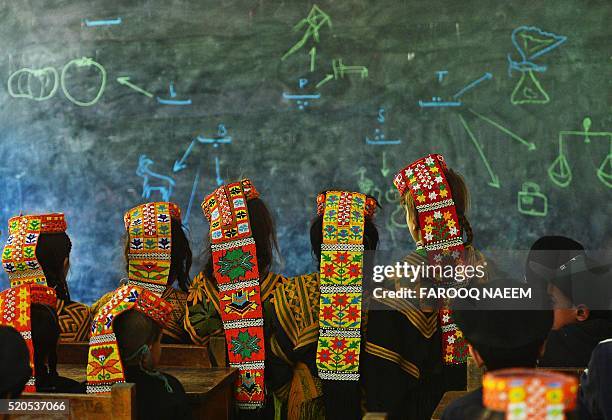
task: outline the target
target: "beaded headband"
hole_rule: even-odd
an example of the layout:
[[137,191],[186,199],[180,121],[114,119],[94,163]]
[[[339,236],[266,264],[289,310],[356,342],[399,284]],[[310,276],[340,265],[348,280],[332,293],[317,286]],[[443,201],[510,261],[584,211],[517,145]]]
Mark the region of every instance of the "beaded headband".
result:
[[87,369],[87,393],[107,393],[111,391],[112,384],[125,382],[125,374],[113,325],[115,318],[124,312],[132,309],[140,312],[152,319],[163,328],[169,319],[172,309],[171,305],[151,291],[138,286],[128,284],[118,288],[110,299],[100,310],[92,322],[89,349]]
[[32,304],[39,304],[48,306],[54,309],[57,301],[55,291],[51,288],[41,284],[31,283],[12,287],[0,293],[0,324],[12,327],[20,333],[24,339],[28,348],[29,354],[29,361],[32,371],[32,375],[26,384],[25,388],[25,392],[36,392],[34,355],[34,351],[32,339],[31,314],[31,308]]
[[[378,204],[376,200],[372,197],[366,196],[366,200],[365,204],[364,215],[366,218],[370,218],[374,217]],[[326,198],[326,192],[317,195],[317,215],[321,216],[324,214]]]
[[561,420],[565,419],[565,412],[574,410],[576,406],[576,398],[578,386],[578,379],[570,376],[552,372],[538,371],[531,369],[505,369],[486,373],[483,379],[483,403],[488,409],[506,414],[506,419],[537,420],[542,419]]
[[202,204],[203,211],[210,224],[210,237],[214,271],[214,275],[219,291],[220,310],[226,336],[230,366],[238,368],[240,373],[235,390],[236,405],[242,409],[254,409],[262,407],[265,401],[264,386],[264,371],[265,351],[260,283],[255,242],[252,236],[247,201],[260,196],[247,178],[237,182],[223,185],[207,196]]
[[36,257],[36,250],[40,233],[58,233],[65,232],[67,227],[64,215],[60,213],[49,214],[17,216],[10,219],[8,225],[9,234],[2,255],[3,268],[7,272],[11,287],[33,283],[47,285],[43,270]]
[[[427,253],[430,265],[463,265],[464,246],[459,222],[450,187],[444,173],[447,168],[444,158],[438,154],[431,154],[412,163],[400,171],[394,178],[394,183],[401,197],[409,192],[416,205],[416,209],[418,213],[418,222],[425,249]],[[468,348],[466,342],[453,320],[451,311],[447,309],[440,309],[439,318],[442,334],[442,342],[443,360],[445,364],[458,364],[467,362]]]
[[128,283],[143,287],[160,296],[166,290],[171,262],[171,218],[180,220],[181,216],[180,208],[176,204],[169,202],[156,202],[148,203],[137,206],[125,213],[124,218],[125,227],[128,234],[129,245],[128,258]]
[[365,194],[343,191],[330,191],[325,194],[323,217],[323,242],[321,246],[320,273],[320,286],[319,335],[316,361],[319,377],[326,380],[355,381],[359,380],[359,359],[361,343],[361,327],[363,280],[364,226],[367,200]]

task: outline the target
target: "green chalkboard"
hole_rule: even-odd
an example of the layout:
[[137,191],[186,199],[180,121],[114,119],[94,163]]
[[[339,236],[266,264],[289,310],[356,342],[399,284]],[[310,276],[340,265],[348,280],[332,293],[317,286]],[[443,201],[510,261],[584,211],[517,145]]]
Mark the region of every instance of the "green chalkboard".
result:
[[308,239],[308,224],[314,214],[316,192],[329,188],[357,189],[377,196],[384,208],[377,218],[384,249],[408,249],[411,243],[391,185],[395,171],[430,151],[444,154],[449,165],[465,175],[472,194],[471,220],[479,248],[526,248],[538,235],[569,234],[592,248],[604,246],[610,231],[612,172],[612,58],[609,2],[574,0],[493,2],[484,0],[322,1],[316,4],[302,1],[89,0],[5,1],[0,6],[0,79],[0,223],[20,211],[65,211],[74,245],[70,281],[73,297],[88,302],[116,285],[122,274],[122,213],[142,201],[169,198],[183,207],[196,255],[201,251],[206,226],[198,204],[220,182],[250,176],[275,215],[284,263],[278,269],[288,275],[314,269]]

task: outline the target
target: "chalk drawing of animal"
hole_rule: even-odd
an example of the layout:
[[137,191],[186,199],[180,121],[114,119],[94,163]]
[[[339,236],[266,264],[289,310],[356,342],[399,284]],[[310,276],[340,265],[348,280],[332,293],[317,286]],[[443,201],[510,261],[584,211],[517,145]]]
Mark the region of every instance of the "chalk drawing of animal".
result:
[[148,200],[153,192],[158,191],[161,196],[163,201],[169,201],[176,182],[173,178],[152,171],[150,167],[154,164],[153,160],[143,154],[139,159],[139,163],[136,172],[137,175],[143,178],[143,188],[142,197]]

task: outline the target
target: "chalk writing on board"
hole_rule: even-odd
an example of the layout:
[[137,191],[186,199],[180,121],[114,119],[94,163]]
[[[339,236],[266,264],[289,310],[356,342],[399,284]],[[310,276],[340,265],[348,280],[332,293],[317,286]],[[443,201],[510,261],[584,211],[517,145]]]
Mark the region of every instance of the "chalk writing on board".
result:
[[495,188],[500,188],[499,178],[494,172],[483,151],[480,143],[475,137],[467,123],[461,114],[458,114],[460,120],[462,124],[470,139],[474,145],[488,172],[491,180],[488,184]]
[[173,99],[177,97],[177,94],[174,87],[174,83],[170,81],[169,90],[170,99],[165,99],[158,97],[156,98],[158,103],[166,105],[183,106],[187,105],[191,105],[192,103],[191,99]]
[[189,229],[189,220],[191,211],[197,190],[199,182],[200,176],[200,167],[198,167],[194,181],[192,185],[192,188],[187,208],[185,215],[183,218],[183,224],[188,231]]
[[[311,38],[317,44],[320,40],[319,30],[326,24],[331,30],[332,25],[331,18],[316,5],[313,5],[307,17],[301,20],[294,26],[293,30],[296,31],[300,30],[305,27],[305,31],[301,39],[294,45],[282,56],[281,60],[284,60],[305,46]],[[313,65],[311,61],[311,69]]]
[[[461,88],[452,96],[452,100],[444,100],[439,96],[433,96],[429,101],[419,100],[418,105],[422,108],[430,108],[453,107],[459,107],[463,105],[463,103],[457,100],[467,92],[486,80],[490,80],[494,77],[491,73],[487,72],[480,77],[470,82]],[[437,79],[441,83],[444,77],[448,75],[448,71],[436,71]]]
[[[311,101],[316,100],[321,98],[321,93],[291,93],[283,92],[283,98],[287,100],[294,100],[298,109],[303,110],[309,106]],[[302,78],[298,80],[298,85],[299,89],[304,89],[308,84],[308,79]]]
[[193,139],[181,158],[180,160],[175,161],[173,168],[173,172],[178,172],[186,168],[187,166],[186,162],[194,147],[197,143],[204,144],[209,144],[216,148],[223,144],[232,144],[232,137],[227,135],[227,130],[224,124],[222,123],[218,125],[216,135],[209,137],[207,137],[200,135]]
[[522,190],[517,193],[517,209],[519,213],[530,216],[545,217],[548,213],[548,197],[540,191],[540,187],[537,183],[531,182],[524,182],[522,186]]
[[84,24],[85,22],[85,26],[90,27],[112,26],[116,25],[120,25],[122,22],[122,18],[120,17],[118,18],[113,19],[97,20],[93,20],[85,19]]
[[381,127],[375,129],[373,139],[370,139],[367,135],[365,139],[365,143],[369,145],[394,145],[401,144],[401,139],[386,139],[382,127],[385,121],[385,108],[380,107],[378,113],[377,119],[381,126]]
[[51,66],[39,69],[23,68],[15,72],[10,75],[7,84],[9,95],[15,98],[22,98],[31,99],[37,101],[42,101],[47,100],[54,96],[59,87],[59,76],[57,70]]
[[514,105],[529,104],[545,104],[550,101],[550,97],[541,85],[536,73],[543,73],[547,71],[547,66],[538,64],[533,61],[557,48],[567,40],[567,37],[544,31],[539,28],[531,26],[521,26],[513,30],[511,37],[512,43],[520,57],[520,61],[514,61],[510,54],[507,55],[508,61],[508,72],[511,77],[513,69],[520,72],[521,76],[511,95],[511,103]]
[[506,134],[509,135],[512,139],[517,141],[528,148],[531,152],[537,148],[535,143],[526,140],[519,136],[515,133],[511,131],[497,122],[471,109],[468,109],[469,111],[480,119],[484,121]]
[[342,79],[346,76],[354,74],[359,75],[361,79],[367,78],[369,74],[367,67],[359,65],[353,65],[349,66],[344,64],[341,58],[337,58],[332,60],[332,73],[326,75],[324,79],[317,83],[316,88],[319,88],[327,83],[332,80]]
[[141,88],[130,82],[130,77],[126,76],[121,76],[116,79],[116,81],[120,84],[125,86],[129,88],[150,98],[153,98],[153,94]]
[[169,201],[172,195],[173,187],[175,186],[175,182],[173,178],[169,176],[162,175],[153,171],[151,167],[155,162],[144,154],[139,157],[139,161],[136,173],[139,176],[143,178],[143,188],[142,197],[148,200],[151,200],[151,194],[156,191],[160,193],[162,201]]
[[558,137],[558,155],[548,169],[548,175],[552,182],[561,187],[566,187],[572,182],[572,172],[567,157],[564,145],[567,137],[582,137],[586,144],[590,143],[592,138],[608,138],[610,147],[608,154],[597,169],[596,173],[600,181],[609,188],[612,188],[612,132],[607,132],[603,131],[599,132],[590,131],[592,122],[588,116],[583,119],[583,131],[560,131]]
[[[107,74],[105,68],[99,63],[92,59],[87,57],[75,59],[70,61],[63,67],[60,78],[62,90],[67,99],[77,105],[85,107],[93,105],[97,103],[103,94],[106,86]],[[89,68],[98,73],[99,81],[99,85],[96,93],[93,98],[86,100],[87,99],[79,100],[72,96],[66,84],[67,75],[75,68],[80,69]]]

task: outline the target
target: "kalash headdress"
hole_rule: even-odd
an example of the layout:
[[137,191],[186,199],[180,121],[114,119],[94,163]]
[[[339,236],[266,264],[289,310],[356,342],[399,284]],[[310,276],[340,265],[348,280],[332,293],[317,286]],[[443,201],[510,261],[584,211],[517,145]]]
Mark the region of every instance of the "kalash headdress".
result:
[[537,420],[541,419],[562,420],[566,418],[565,413],[575,410],[578,385],[578,381],[575,377],[553,372],[539,371],[532,369],[504,369],[486,373],[483,379],[483,405],[490,410],[506,414],[507,420]]
[[373,217],[377,204],[375,200],[360,193],[341,191],[329,191],[317,197],[317,214],[323,217],[320,269],[320,286],[319,335],[316,361],[319,377],[326,380],[357,381],[359,377],[359,359],[361,343],[361,327],[363,279],[364,233],[365,218]]
[[236,396],[237,406],[242,409],[255,409],[264,406],[264,368],[265,354],[262,305],[260,291],[260,283],[255,241],[252,234],[246,202],[260,196],[247,178],[240,181],[221,186],[205,198],[202,204],[203,211],[210,224],[210,237],[215,280],[218,286],[221,315],[226,336],[230,366],[238,368],[240,373],[236,386]]
[[141,286],[160,296],[166,290],[171,263],[171,248],[172,244],[171,231],[171,218],[180,220],[181,215],[180,209],[176,204],[169,202],[154,202],[140,205],[126,212],[124,217],[125,227],[129,237],[128,264],[128,284]]
[[111,387],[116,383],[125,382],[125,374],[117,341],[114,331],[113,323],[117,316],[129,310],[139,311],[157,323],[163,328],[170,317],[172,306],[166,301],[152,292],[140,286],[128,284],[120,287],[115,291],[112,297],[100,310],[92,322],[87,369],[87,393],[107,393],[111,391]]
[[[415,203],[418,214],[418,221],[424,246],[428,256],[429,263],[433,265],[463,265],[464,251],[464,245],[459,221],[449,184],[444,173],[447,167],[443,157],[438,154],[431,154],[412,163],[400,171],[394,178],[394,183],[402,198],[408,191]],[[467,343],[452,319],[452,313],[446,308],[439,310],[439,321],[442,334],[442,343],[443,361],[447,364],[458,364],[466,362],[468,353]]]
[[31,304],[37,304],[46,305],[54,309],[57,301],[55,290],[47,286],[46,279],[42,268],[36,257],[36,250],[40,233],[58,233],[66,231],[66,223],[63,213],[52,214],[19,216],[9,219],[9,235],[2,254],[2,260],[3,266],[8,275],[11,287],[0,294],[0,324],[12,327],[20,333],[26,342],[30,356],[30,366],[32,370],[32,376],[25,386],[25,392],[35,392],[34,352],[32,340],[31,321]]

